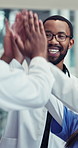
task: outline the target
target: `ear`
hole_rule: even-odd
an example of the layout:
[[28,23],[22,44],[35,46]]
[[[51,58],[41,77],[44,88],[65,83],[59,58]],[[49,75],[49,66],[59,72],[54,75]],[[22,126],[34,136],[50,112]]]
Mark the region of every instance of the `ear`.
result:
[[70,39],[69,44],[69,48],[68,46],[69,49],[72,48],[73,44],[74,46],[74,39]]

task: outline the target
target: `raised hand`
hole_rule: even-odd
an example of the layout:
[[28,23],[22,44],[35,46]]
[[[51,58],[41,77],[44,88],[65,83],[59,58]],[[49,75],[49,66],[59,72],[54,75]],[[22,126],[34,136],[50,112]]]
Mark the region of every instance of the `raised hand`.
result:
[[[16,15],[16,19],[14,25],[12,27],[13,31],[11,31],[12,38],[11,45],[12,50],[15,58],[16,58],[20,61],[19,59],[24,59],[24,56],[26,56],[30,58],[30,59],[34,58],[32,57],[41,56],[47,59],[47,41],[44,29],[43,24],[41,20],[38,20],[38,16],[37,14],[32,12],[33,11],[23,11]],[[21,52],[21,53],[19,52],[20,50]],[[23,56],[21,54],[22,52]]]
[[8,63],[14,58],[20,62],[21,64],[23,62],[24,58],[25,57],[21,54],[20,49],[20,48],[24,48],[23,43],[18,33],[17,26],[18,25],[17,22],[14,23],[12,27],[11,28],[7,19],[5,20],[6,32],[6,33],[4,37],[4,53],[2,57],[0,58],[3,60]]
[[32,60],[32,58],[37,56],[41,56],[47,59],[47,41],[44,29],[43,24],[41,20],[38,20],[38,17],[36,13],[34,15],[32,11],[28,11],[30,12],[26,12],[26,15],[23,15],[24,22],[25,36],[26,39],[24,45],[24,50],[21,51],[23,54],[31,58]]
[[21,48],[23,50],[24,49],[23,40],[24,35],[23,32],[24,28],[23,30],[24,26],[23,28],[23,21],[22,16],[20,11],[16,16],[16,18],[14,24],[12,26],[12,35],[11,33],[12,37],[11,35],[12,41],[12,46],[14,57],[16,60],[22,64],[23,61],[25,57],[24,57],[20,51]]

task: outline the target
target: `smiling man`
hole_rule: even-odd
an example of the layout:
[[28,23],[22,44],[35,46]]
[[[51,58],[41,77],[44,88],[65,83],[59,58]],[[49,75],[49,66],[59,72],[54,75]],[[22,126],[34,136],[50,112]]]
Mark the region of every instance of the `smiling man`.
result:
[[[51,63],[55,65],[60,69],[67,75],[72,78],[74,76],[72,76],[64,63],[64,59],[69,49],[72,48],[73,44],[74,44],[73,33],[73,28],[71,22],[62,16],[58,15],[54,15],[49,17],[43,22],[48,44],[48,59]],[[53,118],[48,111],[47,116],[47,117],[45,129],[42,142],[41,147],[42,148],[54,148],[52,147],[57,148],[63,148],[64,144],[64,141],[61,141],[61,139],[59,139],[54,135],[50,132],[50,123],[52,127],[52,118]],[[60,109],[62,114],[63,113],[63,109],[62,104],[59,103],[61,102],[57,103],[59,107],[58,106],[58,111],[60,115]],[[75,76],[74,78],[76,79]],[[58,78],[59,80],[59,77]],[[57,130],[57,127],[56,128]]]

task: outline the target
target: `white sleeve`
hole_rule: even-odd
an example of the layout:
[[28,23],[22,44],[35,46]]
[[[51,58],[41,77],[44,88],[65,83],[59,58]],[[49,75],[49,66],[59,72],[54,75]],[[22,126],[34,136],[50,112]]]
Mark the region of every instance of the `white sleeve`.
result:
[[10,68],[10,66],[3,61],[0,61],[0,107],[6,110],[8,109],[11,110],[15,110],[26,109],[26,107],[36,108],[44,106],[47,102],[49,100],[52,87],[54,80],[54,78],[52,74],[51,73],[50,67],[48,63],[44,58],[40,57],[37,57],[32,59],[30,65],[29,64],[28,74],[24,73],[26,72],[20,67],[22,67],[19,63],[19,69],[17,68]]
[[63,103],[56,98],[56,97],[51,94],[50,99],[46,105],[46,107],[49,111],[50,113],[57,122],[61,125],[62,125],[63,117],[64,111],[64,107]]
[[64,103],[64,105],[65,105],[71,109],[77,112],[78,112],[78,79],[72,79],[68,77],[64,74],[63,73],[63,72],[53,65],[51,63],[51,69],[53,74],[55,78],[55,81],[53,86],[52,93],[55,97]]

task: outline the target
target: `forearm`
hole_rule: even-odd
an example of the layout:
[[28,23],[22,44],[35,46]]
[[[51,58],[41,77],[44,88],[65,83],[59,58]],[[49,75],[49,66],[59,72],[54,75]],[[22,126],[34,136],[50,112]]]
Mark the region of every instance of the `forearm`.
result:
[[57,99],[56,97],[51,94],[50,99],[46,105],[46,107],[49,111],[53,118],[61,125],[62,125],[63,115],[64,110],[64,106],[62,102],[58,100]]
[[[0,61],[1,62],[0,71],[1,71],[0,76],[0,107],[4,108],[4,109],[17,110],[26,109],[27,107],[36,108],[44,106],[48,101],[50,96],[51,91],[54,80],[54,79],[50,71],[50,68],[48,64],[45,59],[41,58],[36,58],[32,60],[29,67],[29,73],[27,76],[26,73],[20,68],[22,67],[19,67],[19,71],[17,68],[13,69],[9,67],[6,63]],[[8,83],[8,88],[7,86]],[[6,74],[5,72],[6,70]],[[42,63],[44,64],[41,64]]]

